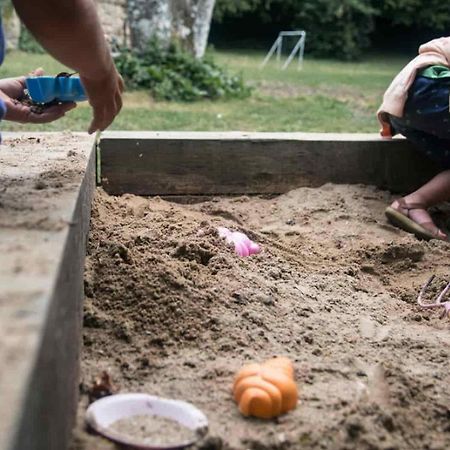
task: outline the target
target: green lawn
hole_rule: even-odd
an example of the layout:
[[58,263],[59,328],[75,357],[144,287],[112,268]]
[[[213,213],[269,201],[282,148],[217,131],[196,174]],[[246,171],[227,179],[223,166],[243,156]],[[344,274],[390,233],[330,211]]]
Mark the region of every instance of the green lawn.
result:
[[[279,70],[274,63],[260,71],[259,67],[264,55],[253,51],[213,51],[216,60],[233,72],[242,72],[246,81],[255,87],[252,97],[243,100],[185,103],[154,102],[144,91],[126,92],[124,108],[110,129],[131,130],[166,130],[223,131],[227,130],[260,131],[359,132],[375,132],[379,129],[374,115],[385,89],[398,70],[407,62],[407,58],[370,56],[358,63],[350,63],[306,58],[302,72],[298,70],[294,63],[285,71]],[[38,67],[43,67],[50,75],[62,71],[63,67],[47,56],[10,52],[0,70],[0,77],[20,75]],[[86,130],[90,119],[90,110],[85,102],[61,120],[52,124],[36,126],[15,124],[8,122],[2,122],[2,130]]]

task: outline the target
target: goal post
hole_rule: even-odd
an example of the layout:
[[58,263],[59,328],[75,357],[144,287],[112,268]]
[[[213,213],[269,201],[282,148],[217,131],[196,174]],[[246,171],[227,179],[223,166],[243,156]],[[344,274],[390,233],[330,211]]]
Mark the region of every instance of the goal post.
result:
[[285,37],[299,37],[296,43],[288,57],[284,63],[281,67],[281,70],[285,70],[291,63],[298,54],[298,69],[301,70],[303,65],[305,43],[306,39],[306,32],[303,30],[299,30],[297,31],[281,31],[268,52],[260,66],[261,70],[265,67],[274,54],[276,53],[277,62],[281,65],[281,60],[283,45],[283,41]]

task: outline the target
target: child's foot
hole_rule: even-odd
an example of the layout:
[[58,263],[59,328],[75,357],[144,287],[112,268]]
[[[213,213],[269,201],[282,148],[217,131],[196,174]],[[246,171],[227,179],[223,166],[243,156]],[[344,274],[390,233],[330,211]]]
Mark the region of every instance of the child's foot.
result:
[[400,198],[392,203],[385,211],[387,217],[391,223],[400,228],[415,235],[420,238],[428,240],[433,239],[447,240],[448,239],[447,235],[440,230],[434,223],[425,206],[423,203],[417,203],[409,202],[404,198]]

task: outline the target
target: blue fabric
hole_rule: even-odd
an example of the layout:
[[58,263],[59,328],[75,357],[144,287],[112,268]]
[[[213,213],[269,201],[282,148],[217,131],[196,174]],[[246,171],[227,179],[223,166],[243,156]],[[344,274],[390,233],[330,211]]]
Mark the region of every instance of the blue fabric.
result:
[[1,15],[0,17],[0,66],[3,62],[5,53],[5,42],[3,29],[2,24]]
[[1,98],[0,101],[0,121],[2,120],[6,113],[6,106],[3,100]]
[[425,155],[445,168],[450,168],[450,114],[449,110],[450,78],[434,78],[418,75],[408,92],[408,97],[402,118],[390,116],[390,121],[393,128],[394,134],[400,133],[416,145]]

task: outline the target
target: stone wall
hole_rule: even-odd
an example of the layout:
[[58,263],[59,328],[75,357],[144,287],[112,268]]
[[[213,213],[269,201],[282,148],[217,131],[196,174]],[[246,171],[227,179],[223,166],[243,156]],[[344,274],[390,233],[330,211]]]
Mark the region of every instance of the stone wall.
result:
[[[127,0],[95,0],[97,5],[100,18],[106,35],[109,41],[115,41],[122,45],[129,45],[129,37],[127,15]],[[2,17],[4,30],[8,49],[17,49],[19,44],[19,40],[21,29],[21,22],[11,6],[5,6],[2,11]]]
[[6,46],[7,50],[15,49],[18,48],[21,29],[21,24],[19,19],[13,8],[9,6],[5,6],[2,11],[2,18],[3,26],[6,42]]
[[[165,43],[174,38],[178,40],[197,57],[202,57],[206,47],[209,31],[210,22],[215,0],[94,0],[98,8],[100,19],[109,42],[115,42],[123,46],[129,46],[140,49],[144,48],[151,37],[156,36]],[[20,32],[20,22],[12,8],[8,7],[2,12],[6,38],[10,49],[18,47]]]
[[115,41],[121,45],[125,45],[129,44],[129,37],[127,15],[127,0],[96,0],[99,14],[104,30],[109,42]]

